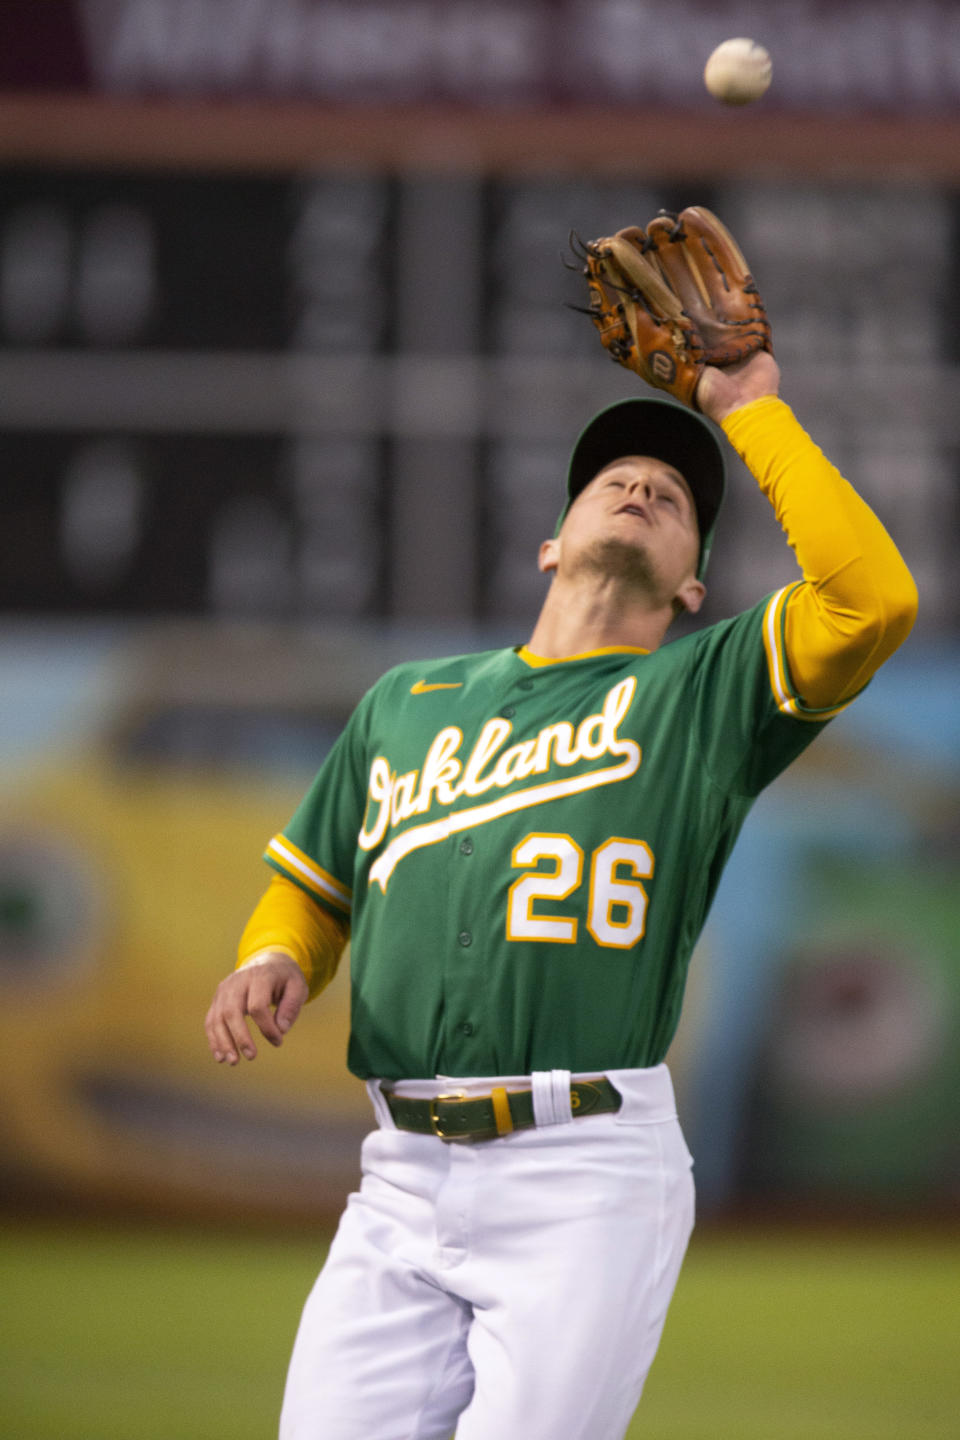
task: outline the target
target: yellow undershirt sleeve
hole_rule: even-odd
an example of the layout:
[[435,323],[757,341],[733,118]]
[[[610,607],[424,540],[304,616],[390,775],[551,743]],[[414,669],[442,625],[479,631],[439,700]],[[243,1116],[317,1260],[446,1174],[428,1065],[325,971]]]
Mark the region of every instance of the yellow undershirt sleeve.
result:
[[752,402],[729,415],[721,427],[771,503],[801,568],[804,580],[789,593],[783,622],[783,647],[792,685],[806,710],[826,712],[852,698],[905,639],[916,616],[918,590],[900,554],[878,518],[805,432],[783,400],[770,396]]
[[277,950],[290,956],[302,970],[310,987],[309,998],[313,999],[333,978],[350,933],[349,921],[335,916],[317,903],[297,885],[278,874],[273,878],[246,925],[239,943],[237,968],[262,951]]

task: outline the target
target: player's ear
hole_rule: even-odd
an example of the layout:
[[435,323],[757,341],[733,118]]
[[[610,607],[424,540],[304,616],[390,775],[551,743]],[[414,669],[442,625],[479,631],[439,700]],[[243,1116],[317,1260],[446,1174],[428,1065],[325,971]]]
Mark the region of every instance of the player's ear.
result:
[[676,605],[691,614],[695,614],[700,610],[706,595],[706,588],[701,581],[691,576],[682,583],[675,598]]
[[541,573],[550,573],[556,570],[559,562],[560,545],[558,538],[551,538],[541,544],[538,554],[538,568]]

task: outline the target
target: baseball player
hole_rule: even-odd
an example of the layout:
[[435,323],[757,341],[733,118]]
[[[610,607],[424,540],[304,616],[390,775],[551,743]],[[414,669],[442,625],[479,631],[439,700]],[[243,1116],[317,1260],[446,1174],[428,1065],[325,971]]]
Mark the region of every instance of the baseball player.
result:
[[[703,320],[696,334],[658,318],[652,342],[625,308],[606,246],[592,249],[591,308],[605,345],[654,382],[716,421],[775,509],[802,573],[745,613],[664,644],[673,617],[697,612],[725,475],[720,442],[694,410],[654,397],[623,400],[594,416],[574,446],[562,519],[538,555],[551,584],[527,645],[397,667],[365,695],[291,821],[266,847],[274,876],[241,938],[238,968],[218,986],[206,1023],[213,1058],[231,1066],[257,1055],[248,1017],[278,1046],[306,1001],[322,991],[352,935],[350,1070],[366,1082],[378,1126],[363,1144],[361,1189],[350,1197],[324,1268],[302,1314],[280,1419],[283,1440],[488,1440],[617,1440],[627,1429],[652,1361],[694,1219],[691,1167],[664,1058],[678,1021],[688,961],[737,834],[755,798],[858,693],[911,629],[916,607],[915,584],[882,524],[808,437],[782,399],[765,320],[732,357]],[[694,225],[661,240],[680,245]]]

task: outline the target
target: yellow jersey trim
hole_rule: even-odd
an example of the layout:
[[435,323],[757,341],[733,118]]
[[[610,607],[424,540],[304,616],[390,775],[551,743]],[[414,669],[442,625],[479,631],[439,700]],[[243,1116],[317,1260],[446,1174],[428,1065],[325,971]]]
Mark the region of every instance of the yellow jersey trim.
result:
[[529,650],[527,645],[522,645],[515,652],[524,663],[535,668],[565,663],[612,654],[635,654],[646,655],[651,653],[648,649],[631,646],[608,646],[568,656],[556,657],[542,657]]
[[349,914],[352,909],[352,891],[319,865],[296,846],[282,833],[271,839],[266,848],[265,856],[302,884],[328,902]]

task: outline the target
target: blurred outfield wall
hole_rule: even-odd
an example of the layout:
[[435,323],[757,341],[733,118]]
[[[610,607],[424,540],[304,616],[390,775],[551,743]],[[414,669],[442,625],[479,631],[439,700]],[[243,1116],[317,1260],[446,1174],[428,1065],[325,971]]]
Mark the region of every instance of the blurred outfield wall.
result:
[[[0,1172],[7,1195],[46,1195],[188,1213],[312,1217],[333,1211],[356,1179],[359,1141],[370,1120],[363,1086],[344,1070],[349,985],[345,974],[308,1010],[280,1053],[263,1046],[256,1064],[228,1072],[208,1059],[201,1023],[214,985],[232,964],[238,933],[268,877],[259,852],[291,811],[356,697],[392,661],[518,639],[489,632],[401,631],[367,627],[321,631],[187,624],[10,628],[1,645],[0,988],[6,1099],[0,1124]],[[691,972],[686,1010],[671,1058],[697,1172],[702,1214],[748,1200],[820,1211],[854,1203],[867,1209],[946,1209],[960,1192],[956,1113],[960,1092],[960,827],[960,651],[917,643],[895,658],[859,700],[759,802],[737,846]]]

